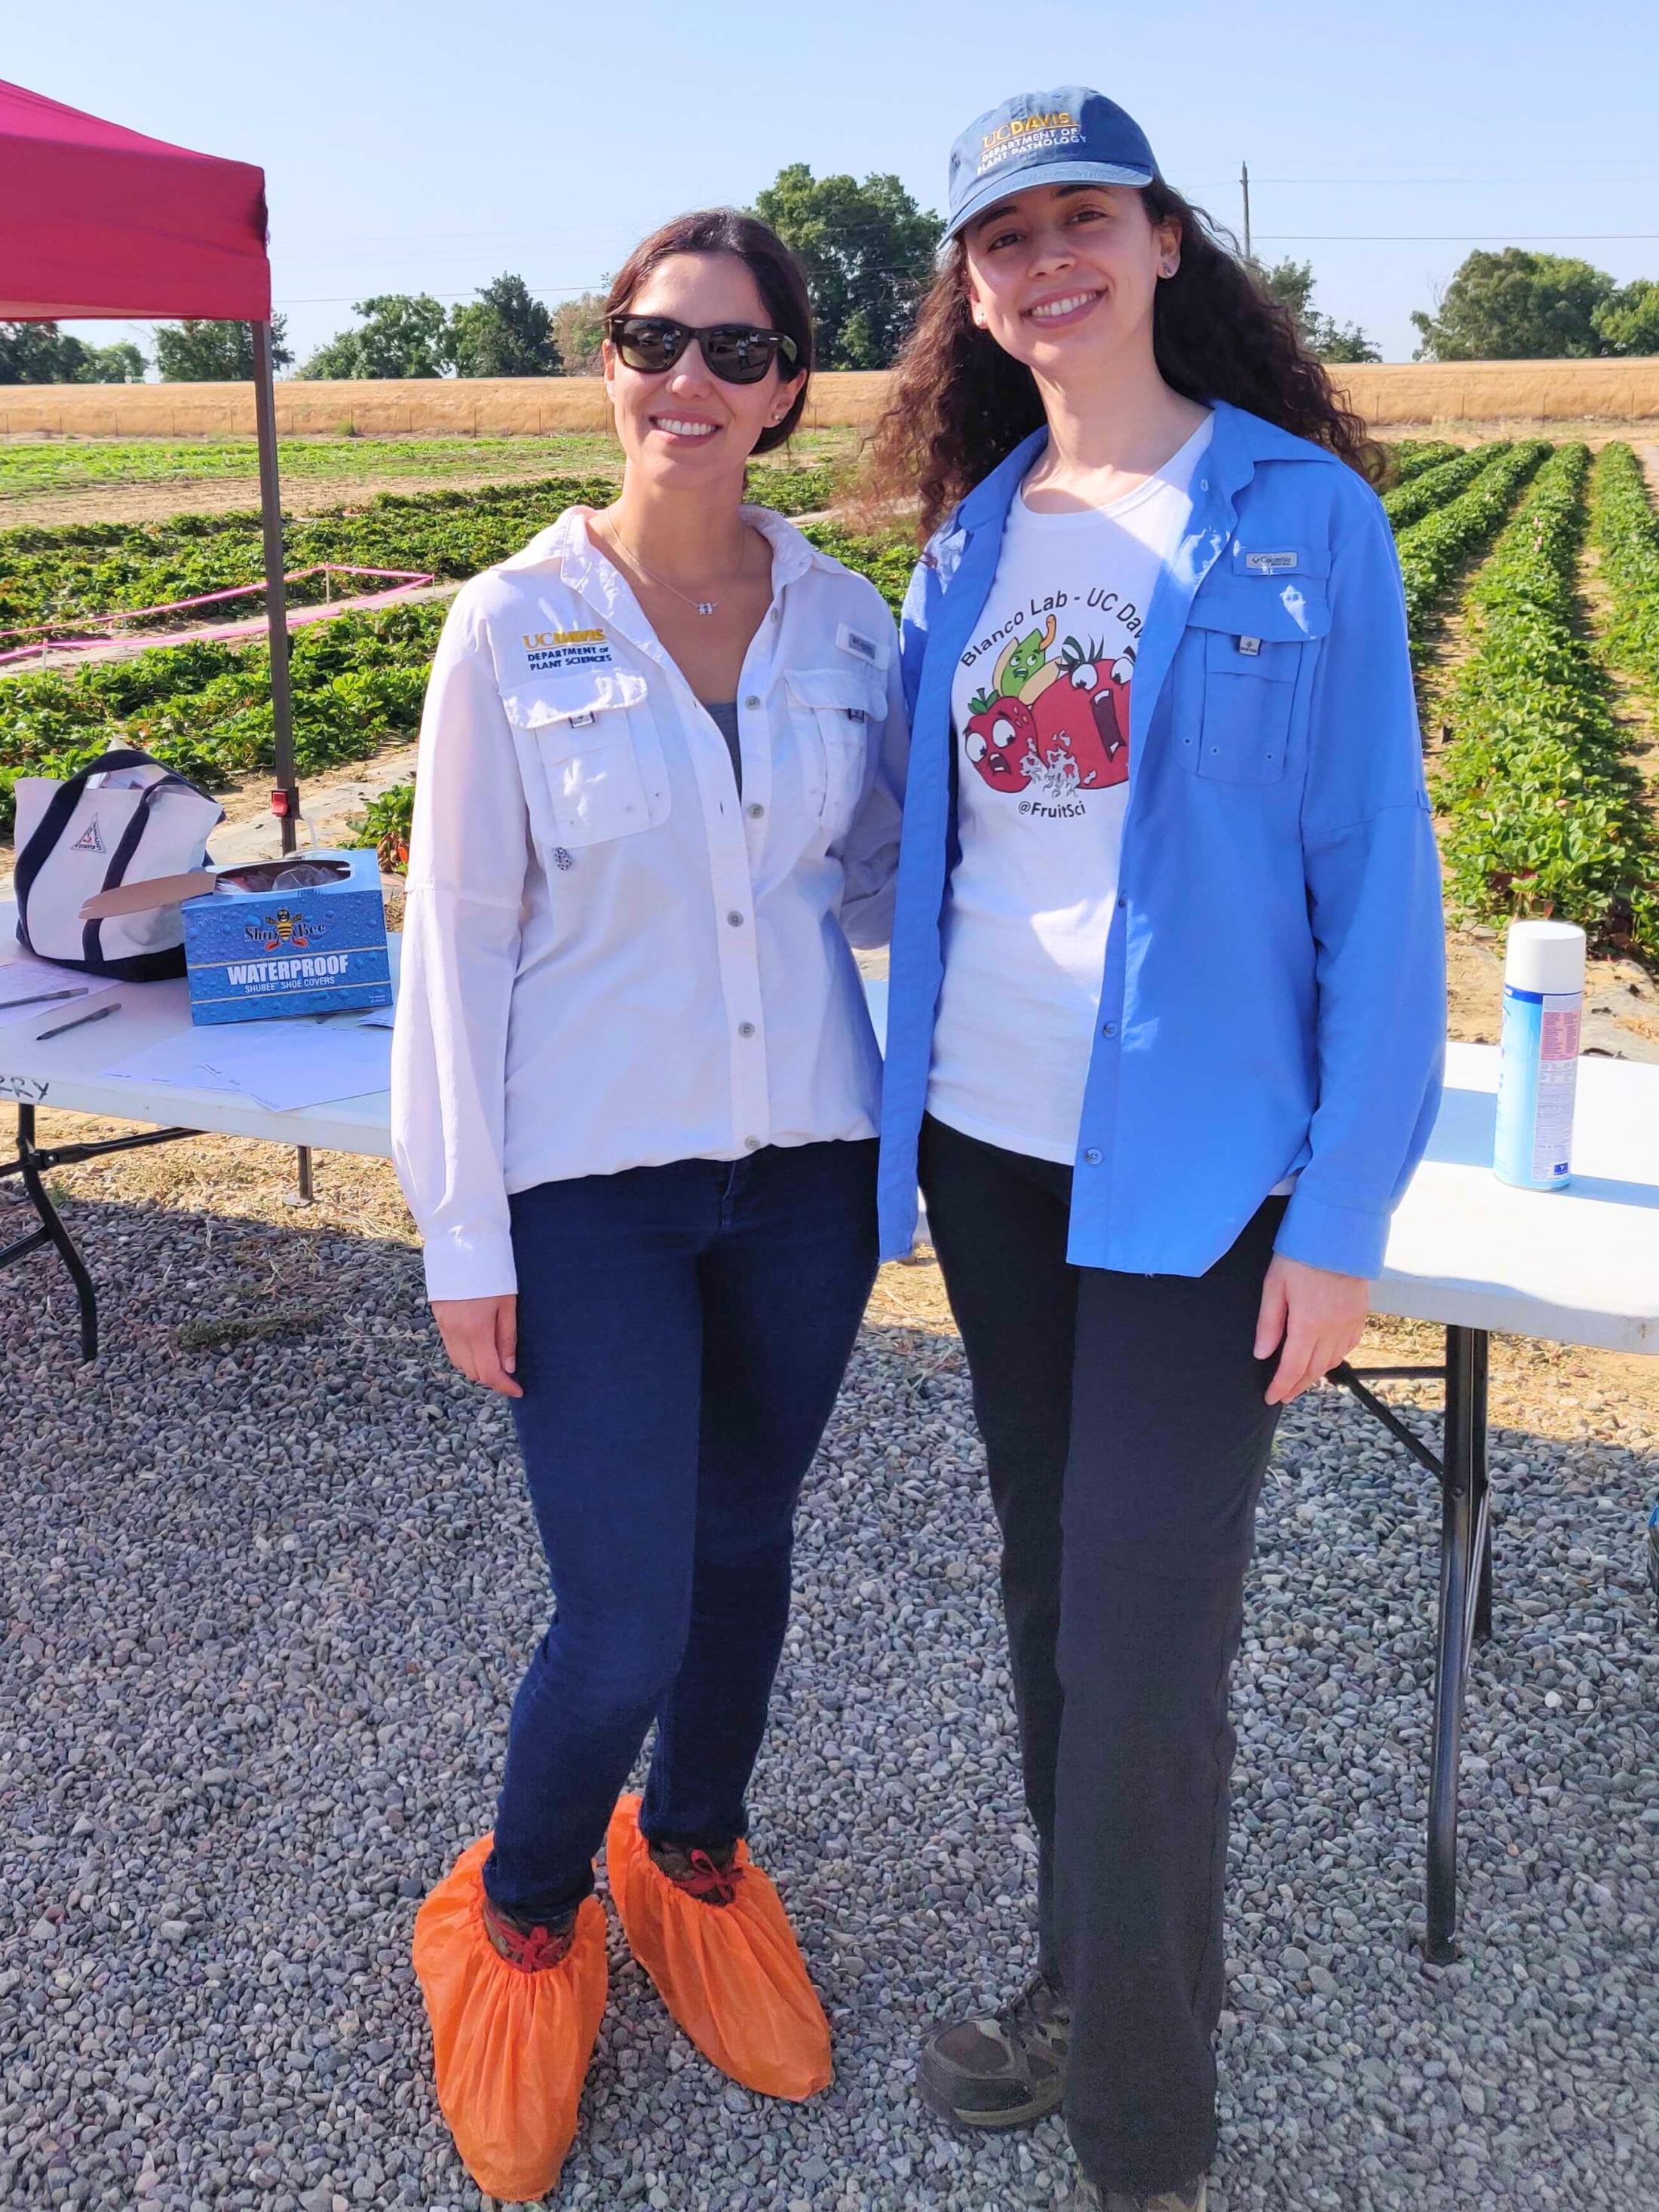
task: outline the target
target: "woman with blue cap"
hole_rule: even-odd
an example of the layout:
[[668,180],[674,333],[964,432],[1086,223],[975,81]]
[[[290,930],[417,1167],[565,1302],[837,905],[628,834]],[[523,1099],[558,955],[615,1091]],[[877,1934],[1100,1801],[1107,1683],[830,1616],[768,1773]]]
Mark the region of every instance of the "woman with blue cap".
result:
[[1039,1837],[1039,1973],[1003,2014],[941,2026],[923,2049],[919,2086],[930,2108],[964,2127],[1018,2126],[1062,2104],[1081,2169],[1077,2206],[1200,2212],[1216,2140],[1213,2037],[1222,2002],[1228,1783],[1236,1743],[1227,1710],[1256,1504],[1281,1407],[1345,1358],[1360,1336],[1392,1210],[1425,1146],[1437,1104],[1444,1024],[1441,902],[1396,561],[1362,435],[1285,314],[1158,172],[1143,131],[1100,94],[1070,86],[1014,98],[974,123],[952,150],[948,239],[873,449],[875,489],[921,496],[926,541],[902,623],[912,743],[892,956],[880,1179],[884,1255],[909,1251],[918,1183],[969,1360],[996,1512],[1027,1802]]

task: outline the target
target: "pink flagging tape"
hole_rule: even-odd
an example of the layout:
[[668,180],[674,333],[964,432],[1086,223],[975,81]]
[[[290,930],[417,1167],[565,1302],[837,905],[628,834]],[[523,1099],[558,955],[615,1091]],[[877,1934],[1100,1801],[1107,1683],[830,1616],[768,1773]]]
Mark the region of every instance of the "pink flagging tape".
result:
[[[232,642],[264,636],[268,627],[262,615],[228,623],[200,624],[173,632],[62,638],[40,637],[26,647],[0,652],[0,673],[27,672],[15,664],[38,661],[46,653],[84,653],[120,657],[198,642]],[[376,611],[406,602],[436,579],[413,574],[410,580],[388,591],[287,609],[287,627],[290,630],[345,614]],[[405,572],[356,570],[360,574],[399,574]]]
[[[321,563],[284,575],[285,586],[318,576],[363,576],[389,580],[404,588],[393,592],[366,595],[355,603],[359,605],[388,603],[436,580],[431,573],[400,571],[336,563]],[[221,603],[264,592],[266,586],[263,579],[256,583],[137,609],[82,617],[76,629],[110,626]],[[0,629],[0,637],[28,638],[31,642],[0,652],[0,665],[53,651],[76,650],[112,643],[108,636],[52,635],[50,623]],[[139,641],[146,649],[187,641],[188,633],[173,637],[150,637]],[[289,611],[290,628],[296,617],[318,618],[307,610],[291,608]],[[257,622],[248,627],[251,634],[264,625]]]

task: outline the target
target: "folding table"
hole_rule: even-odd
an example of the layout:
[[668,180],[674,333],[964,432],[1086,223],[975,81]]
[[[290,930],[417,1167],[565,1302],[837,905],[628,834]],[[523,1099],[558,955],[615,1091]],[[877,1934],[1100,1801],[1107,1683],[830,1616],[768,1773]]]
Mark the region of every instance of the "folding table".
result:
[[[1442,1508],[1435,1710],[1429,1807],[1426,1957],[1437,1964],[1455,1959],[1457,1781],[1465,1686],[1474,1643],[1491,1634],[1491,1497],[1487,1461],[1488,1339],[1492,1330],[1630,1352],[1659,1353],[1659,1067],[1589,1057],[1581,1061],[1572,1183],[1560,1193],[1528,1194],[1501,1185],[1491,1172],[1498,1054],[1493,1047],[1450,1044],[1446,1093],[1430,1148],[1397,1212],[1371,1307],[1376,1314],[1436,1322],[1446,1330],[1443,1367],[1334,1370],[1332,1378],[1350,1389],[1439,1483]],[[233,1093],[133,1085],[100,1073],[108,1064],[191,1025],[183,982],[123,988],[121,1016],[40,1045],[33,1023],[0,1027],[0,1097],[18,1107],[18,1154],[0,1173],[21,1176],[39,1225],[0,1252],[0,1268],[51,1243],[61,1255],[77,1288],[84,1357],[97,1350],[96,1297],[90,1276],[40,1180],[46,1172],[108,1152],[210,1132],[389,1158],[389,1097],[383,1093],[283,1113]],[[1442,1451],[1436,1455],[1370,1387],[1378,1380],[1429,1376],[1445,1381]],[[34,1117],[40,1107],[161,1127],[97,1143],[39,1146]],[[878,1030],[885,1013],[885,983],[866,983]],[[0,954],[14,939],[10,908],[0,904]]]

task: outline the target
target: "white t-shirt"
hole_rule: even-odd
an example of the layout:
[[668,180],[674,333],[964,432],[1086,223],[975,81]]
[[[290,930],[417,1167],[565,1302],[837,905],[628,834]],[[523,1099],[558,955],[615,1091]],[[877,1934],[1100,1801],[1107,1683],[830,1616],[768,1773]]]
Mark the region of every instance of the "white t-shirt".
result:
[[959,860],[952,874],[945,923],[945,975],[933,1048],[927,1110],[955,1130],[1027,1156],[1072,1164],[1103,983],[1106,944],[1117,887],[1128,771],[1129,701],[1139,640],[1153,587],[1188,523],[1192,477],[1212,429],[1209,417],[1159,472],[1110,506],[1076,513],[1033,514],[1017,493],[1007,516],[995,580],[952,683],[953,742],[957,745]]

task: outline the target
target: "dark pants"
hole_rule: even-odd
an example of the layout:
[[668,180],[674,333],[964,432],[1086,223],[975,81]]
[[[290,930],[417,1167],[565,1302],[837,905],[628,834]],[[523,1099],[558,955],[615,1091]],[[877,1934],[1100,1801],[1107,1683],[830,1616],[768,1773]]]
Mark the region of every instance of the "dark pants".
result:
[[1242,1634],[1241,1592],[1278,1411],[1263,1401],[1275,1362],[1253,1357],[1260,1295],[1285,1201],[1267,1200],[1230,1251],[1200,1279],[1073,1268],[1065,1259],[1072,1170],[975,1141],[929,1119],[922,1132],[921,1179],[933,1237],[966,1351],[1003,1545],[1002,1578],[1028,1804],[1038,1833],[1041,1963],[1062,1985],[1073,2013],[1065,2115],[1084,2172],[1103,2188],[1149,2193],[1186,2185],[1208,2167],[1215,2146],[1213,2037],[1224,1994],[1223,1895],[1234,1733],[1228,1719],[1228,1678]]
[[653,1718],[658,1730],[641,1824],[649,1839],[687,1845],[724,1842],[745,1832],[744,1795],[763,1732],[788,1613],[793,1513],[798,1492],[832,1409],[875,1273],[874,1140],[764,1149],[736,1164],[692,1160],[542,1185],[511,1199],[519,1316],[517,1430],[556,1600],[556,1613],[515,1698],[487,1889],[495,1904],[521,1919],[543,1923],[576,1904],[592,1887],[592,1859]]

